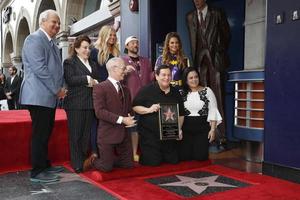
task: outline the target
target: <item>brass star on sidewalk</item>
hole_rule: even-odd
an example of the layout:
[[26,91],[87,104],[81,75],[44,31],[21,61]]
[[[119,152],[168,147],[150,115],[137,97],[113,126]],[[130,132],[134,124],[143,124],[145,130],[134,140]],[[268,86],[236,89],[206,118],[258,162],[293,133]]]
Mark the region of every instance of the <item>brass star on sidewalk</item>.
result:
[[177,178],[181,180],[177,182],[175,182],[162,184],[158,184],[161,186],[174,186],[187,187],[194,191],[198,194],[200,194],[205,191],[208,187],[238,187],[236,186],[227,184],[216,182],[216,180],[219,176],[218,175],[206,177],[199,178],[195,178],[184,176],[176,175]]

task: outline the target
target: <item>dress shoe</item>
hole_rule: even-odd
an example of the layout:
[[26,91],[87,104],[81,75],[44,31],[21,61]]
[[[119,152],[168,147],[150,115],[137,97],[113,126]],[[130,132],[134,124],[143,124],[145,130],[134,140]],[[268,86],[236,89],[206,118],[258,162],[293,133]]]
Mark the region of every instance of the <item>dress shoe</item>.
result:
[[79,174],[77,173],[82,173],[83,171],[83,169],[81,168],[76,168],[74,169],[75,173]]
[[92,164],[95,159],[97,158],[93,156],[93,154],[90,156],[84,161],[83,166],[83,171],[87,171],[92,168]]
[[52,167],[48,167],[45,171],[51,173],[58,173],[63,171],[65,169],[61,166],[50,166]]
[[40,173],[34,177],[32,177],[31,176],[30,181],[38,183],[50,183],[54,182],[59,181],[59,180],[58,176],[55,175],[44,171]]

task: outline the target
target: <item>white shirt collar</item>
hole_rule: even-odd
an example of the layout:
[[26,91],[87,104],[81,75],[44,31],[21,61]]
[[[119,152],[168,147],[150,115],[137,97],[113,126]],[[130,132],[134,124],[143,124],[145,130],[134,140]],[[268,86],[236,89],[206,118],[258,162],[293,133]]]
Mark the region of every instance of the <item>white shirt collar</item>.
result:
[[197,9],[198,16],[200,12],[202,12],[203,18],[204,20],[206,16],[208,11],[208,6],[206,5],[203,9],[202,11],[198,10]]
[[117,91],[118,91],[119,88],[118,87],[117,82],[120,82],[116,80],[109,76],[107,79],[113,84]]
[[91,73],[92,71],[92,70],[88,60],[86,60],[86,61],[82,59],[82,58],[77,55],[76,55],[79,59],[86,67]]
[[41,31],[44,32],[44,33],[47,37],[50,42],[52,39],[48,34],[43,28],[40,28]]

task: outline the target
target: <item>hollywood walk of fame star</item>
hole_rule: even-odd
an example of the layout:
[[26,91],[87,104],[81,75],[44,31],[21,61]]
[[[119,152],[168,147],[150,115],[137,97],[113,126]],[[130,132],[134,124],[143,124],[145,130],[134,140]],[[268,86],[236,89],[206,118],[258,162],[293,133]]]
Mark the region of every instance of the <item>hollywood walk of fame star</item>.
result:
[[227,184],[216,182],[216,179],[220,176],[216,175],[207,177],[198,178],[194,178],[185,176],[176,175],[177,178],[181,180],[179,181],[170,183],[160,184],[158,185],[163,186],[176,186],[187,187],[194,191],[198,194],[200,194],[205,191],[208,187],[238,187],[236,186]]
[[174,121],[175,119],[174,118],[175,112],[172,112],[170,106],[167,111],[163,113],[165,116],[165,121],[169,121],[168,120]]

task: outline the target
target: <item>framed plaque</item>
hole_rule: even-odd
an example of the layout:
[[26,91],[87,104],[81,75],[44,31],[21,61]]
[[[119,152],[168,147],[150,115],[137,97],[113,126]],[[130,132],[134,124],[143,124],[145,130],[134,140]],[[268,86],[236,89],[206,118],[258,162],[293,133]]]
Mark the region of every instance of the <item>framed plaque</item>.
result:
[[159,115],[159,122],[160,136],[160,140],[172,140],[179,139],[179,105],[176,103],[162,103],[160,104]]

